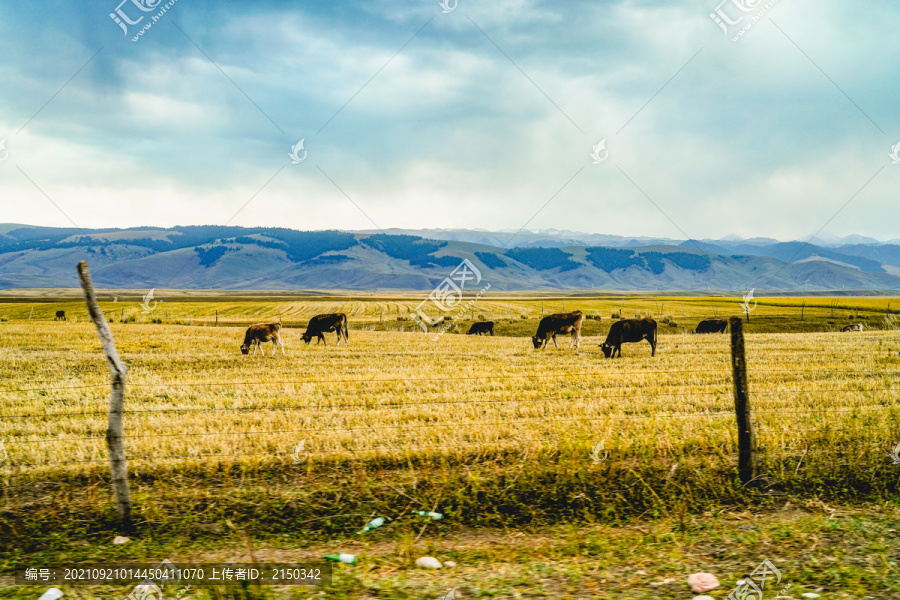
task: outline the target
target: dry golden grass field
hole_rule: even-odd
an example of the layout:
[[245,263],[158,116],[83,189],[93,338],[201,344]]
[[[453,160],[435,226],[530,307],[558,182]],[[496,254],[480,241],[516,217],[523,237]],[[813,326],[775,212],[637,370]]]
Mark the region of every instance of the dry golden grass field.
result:
[[[498,320],[498,327],[521,328],[521,334],[490,337],[447,334],[437,339],[398,319],[417,301],[296,300],[282,303],[211,301],[166,303],[148,315],[112,320],[114,339],[128,370],[125,429],[137,535],[158,545],[186,535],[195,540],[233,529],[258,540],[297,535],[310,545],[352,535],[375,513],[391,520],[377,535],[419,529],[411,510],[436,510],[446,515],[435,527],[523,527],[569,523],[626,523],[629,519],[653,517],[686,525],[704,512],[782,504],[789,498],[820,502],[879,502],[896,494],[899,470],[887,455],[900,440],[900,331],[890,328],[889,299],[848,298],[835,310],[830,299],[808,299],[803,320],[821,331],[798,333],[758,333],[752,329],[798,322],[802,299],[782,298],[753,311],[746,338],[750,398],[760,453],[760,478],[747,487],[736,481],[737,447],[728,335],[685,335],[702,316],[739,314],[739,299],[651,298],[623,300],[566,298],[565,306],[603,317],[587,323],[580,351],[561,338],[559,347],[535,352],[528,337],[536,326],[541,299],[486,300],[474,309]],[[103,540],[116,532],[105,440],[109,376],[94,326],[87,321],[83,303],[71,302],[0,304],[0,408],[0,437],[4,443],[1,549],[21,557],[39,551],[65,553],[70,539]],[[246,323],[276,316],[302,324],[314,313],[345,309],[351,319],[350,346],[302,344],[300,328],[284,330],[285,355],[243,356],[238,350]],[[677,325],[660,322],[660,344],[654,358],[647,343],[623,345],[623,358],[605,360],[598,347],[615,311],[671,318]],[[219,327],[148,322],[167,309],[170,321],[206,323],[218,311]],[[862,333],[836,332],[860,311],[870,326]],[[387,322],[404,326],[404,332],[359,329]],[[70,321],[48,320],[63,305]],[[110,315],[123,303],[103,302]]]

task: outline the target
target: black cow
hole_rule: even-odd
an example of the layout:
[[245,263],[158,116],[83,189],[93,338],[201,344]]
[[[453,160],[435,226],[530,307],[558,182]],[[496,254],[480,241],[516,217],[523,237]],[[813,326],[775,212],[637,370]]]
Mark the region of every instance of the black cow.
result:
[[284,347],[280,335],[281,323],[252,324],[246,331],[244,341],[240,348],[243,355],[248,354],[251,346],[254,348],[253,353],[255,354],[258,349],[264,356],[264,351],[261,347],[261,342],[273,342],[273,357],[279,345],[284,356]]
[[580,311],[574,311],[570,313],[562,313],[550,315],[541,320],[536,334],[532,338],[533,344],[535,349],[544,348],[551,338],[556,348],[559,347],[555,338],[557,334],[562,334],[569,333],[572,337],[572,341],[571,345],[577,348],[580,346],[582,324],[584,320],[584,314]]
[[488,333],[492,336],[494,335],[493,331],[494,325],[494,321],[487,321],[483,322],[474,322],[466,333],[466,335],[480,335]]
[[65,311],[59,310],[60,311],[56,311],[56,315],[55,320],[63,320],[63,321],[67,320],[66,318]]
[[348,343],[348,323],[346,315],[343,313],[318,314],[312,318],[309,323],[306,331],[302,336],[303,341],[309,344],[313,337],[317,338],[317,346],[320,341],[327,345],[323,333],[330,332],[337,332],[337,345],[343,339],[346,346]]
[[644,338],[651,344],[651,356],[655,356],[657,341],[657,324],[653,319],[645,318],[643,319],[625,319],[613,323],[605,342],[600,345],[606,358],[621,356],[621,343],[641,342]]
[[711,319],[707,319],[700,322],[694,332],[695,334],[718,333],[725,333],[727,329],[727,323],[726,319],[715,318]]

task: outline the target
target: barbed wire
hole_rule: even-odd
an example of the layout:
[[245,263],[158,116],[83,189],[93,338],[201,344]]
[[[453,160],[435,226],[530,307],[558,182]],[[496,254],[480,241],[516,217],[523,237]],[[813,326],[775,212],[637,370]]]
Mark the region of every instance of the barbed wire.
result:
[[[261,452],[257,453],[203,454],[164,456],[131,456],[127,457],[128,462],[147,460],[158,461],[181,460],[189,459],[200,460],[208,458],[233,458],[256,457],[264,456],[294,458],[291,454],[271,452]],[[506,439],[473,443],[459,442],[452,445],[438,445],[416,444],[416,450],[447,449],[452,450],[461,447],[485,447],[500,444],[515,443],[520,445],[524,443],[532,444],[557,441],[548,439],[523,441],[509,438]],[[43,463],[15,463],[8,465],[0,465],[0,468],[19,467],[35,467],[80,464],[104,464],[109,463],[109,458],[67,461],[55,461]],[[380,452],[394,452],[408,450],[408,448],[374,447],[360,449],[342,448],[328,451],[333,454],[344,452],[357,453]]]
[[[343,426],[331,427],[312,427],[289,430],[255,430],[228,432],[150,434],[128,435],[126,439],[133,439],[230,436],[245,435],[269,436],[280,434],[293,434],[336,431],[346,432],[361,431],[377,431],[391,429],[420,429],[446,427],[513,425],[529,423],[541,423],[546,424],[578,422],[583,421],[590,422],[610,420],[657,420],[675,418],[735,417],[734,410],[716,412],[704,411],[688,413],[660,413],[649,415],[599,415],[595,417],[580,417],[549,419],[545,417],[539,417],[520,419],[506,419],[498,421],[480,421],[476,420],[443,422],[437,421],[421,424],[406,424],[352,427]],[[798,415],[809,416],[820,413],[832,414],[884,409],[893,410],[900,410],[900,408],[881,405],[872,405],[838,409],[815,409],[812,413],[798,410],[755,410],[753,414],[754,423],[763,424],[757,417],[772,415]],[[93,436],[70,438],[45,438],[18,441],[13,438],[5,440],[13,445],[68,442],[99,441],[106,440],[105,436]]]
[[[435,405],[458,404],[499,404],[515,401],[545,401],[551,399],[545,395],[531,397],[506,398],[495,400],[461,399],[457,400],[419,401],[384,403],[353,403],[278,406],[261,406],[222,408],[213,407],[205,408],[163,408],[153,409],[125,410],[122,414],[153,414],[163,412],[246,412],[309,410],[317,410],[359,408],[371,409],[417,407]],[[54,413],[15,415],[2,415],[2,418],[58,417],[65,416],[92,416],[107,415],[109,411],[92,411],[88,412]],[[633,393],[626,394],[593,396],[589,397],[579,396],[569,396],[561,399],[565,400],[616,399],[635,397]],[[717,395],[730,392],[726,391],[707,392],[695,391],[680,393],[656,394],[658,396],[666,396]]]
[[[461,404],[466,405],[489,404],[501,404],[509,402],[544,401],[551,399],[545,395],[540,396],[509,398],[494,400],[482,400],[470,399],[414,402],[377,403],[378,404],[361,403],[328,404],[277,406],[260,406],[227,408],[211,407],[187,408],[160,408],[136,410],[125,410],[122,414],[129,415],[142,414],[208,412],[254,412],[277,411],[319,410],[358,408],[372,409],[391,408],[418,407],[434,405]],[[804,394],[824,392],[850,392],[859,393],[884,391],[889,392],[897,391],[893,387],[877,388],[879,387],[858,389],[834,388],[817,388],[806,390],[762,390],[753,392],[753,396],[767,396],[785,394]],[[75,416],[94,416],[107,415],[108,411],[82,411],[65,413],[40,413],[13,415],[0,415],[0,418],[14,419],[31,418],[57,418]],[[651,397],[716,396],[733,393],[729,390],[720,390],[708,392],[693,390],[680,393],[660,393],[642,394]],[[607,394],[600,390],[593,396],[570,396],[557,398],[564,401],[601,399],[610,400],[626,398],[634,398],[637,394],[631,393],[612,395]],[[683,384],[665,387],[684,387],[688,385],[700,386],[704,384]]]
[[[130,388],[165,387],[179,388],[186,387],[242,385],[248,386],[265,385],[285,385],[335,383],[347,384],[364,383],[373,383],[443,381],[499,380],[534,378],[541,379],[565,377],[569,378],[608,375],[650,375],[717,374],[730,378],[731,373],[726,365],[719,369],[697,370],[685,369],[659,371],[655,370],[625,371],[598,370],[577,372],[563,371],[552,373],[508,375],[485,374],[476,376],[448,377],[407,377],[352,379],[269,380],[257,381],[187,382],[180,383],[168,382],[152,383],[130,382],[126,385]],[[888,371],[841,369],[820,369],[764,369],[763,375],[774,373],[811,373],[819,375],[826,373],[872,374],[884,376],[900,376],[899,371]],[[102,383],[73,386],[0,389],[0,393],[41,392],[97,388],[108,388],[110,383]],[[418,353],[411,353],[407,356],[422,356]]]
[[[884,452],[883,448],[876,447],[874,441],[846,448],[842,447],[828,448],[798,447],[790,452],[784,447],[780,451],[772,450],[761,444],[757,451],[757,457],[766,460],[803,459],[810,455],[842,457],[852,454]],[[434,445],[424,444],[415,444],[415,450],[457,450],[468,447],[489,448],[493,446],[502,445],[506,451],[517,449],[527,452],[537,445],[559,445],[560,439],[521,440],[514,438],[508,438],[481,442],[459,442],[451,445],[443,444]],[[168,456],[128,456],[128,461],[144,461],[163,462],[188,460],[201,461],[212,458],[253,458],[266,457],[284,459],[279,461],[284,465],[284,460],[296,459],[293,455],[283,452],[256,452],[246,453],[192,454]],[[382,446],[357,449],[351,448],[339,448],[313,453],[303,452],[308,457],[317,454],[322,456],[337,455],[343,453],[360,454],[386,452],[392,453],[408,451],[409,447],[393,447]],[[41,467],[66,465],[105,464],[109,463],[109,458],[66,461],[54,461],[42,463],[16,463],[8,465],[0,465],[0,469],[27,467]],[[47,482],[13,486],[0,484],[0,488],[30,487],[35,485],[52,484],[63,485],[57,482]],[[733,457],[719,457],[726,462],[737,464],[737,456]],[[605,448],[603,452],[615,453],[615,448]],[[587,445],[593,444],[593,440],[578,440]],[[570,449],[579,443],[569,443]],[[295,466],[307,464],[305,460]],[[590,455],[588,447],[583,450]],[[130,478],[137,477],[132,472]],[[891,456],[885,452],[886,458]]]

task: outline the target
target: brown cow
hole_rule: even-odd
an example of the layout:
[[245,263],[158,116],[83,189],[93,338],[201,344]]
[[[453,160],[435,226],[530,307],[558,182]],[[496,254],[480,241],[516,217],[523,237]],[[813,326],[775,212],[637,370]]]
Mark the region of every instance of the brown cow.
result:
[[309,323],[306,331],[302,336],[303,341],[309,344],[313,337],[317,337],[317,346],[320,341],[327,345],[323,332],[337,332],[337,345],[343,339],[346,346],[348,343],[348,323],[346,315],[343,313],[318,314],[312,318]]
[[856,323],[846,326],[841,329],[842,332],[859,331],[860,332],[864,331],[864,326],[862,322]]
[[240,348],[243,355],[248,355],[250,346],[254,346],[254,355],[258,348],[264,355],[264,351],[261,348],[261,342],[273,342],[273,357],[279,345],[284,356],[284,347],[280,335],[281,323],[266,323],[251,325],[246,332],[244,341]]
[[556,348],[560,348],[555,338],[557,334],[562,334],[569,333],[572,337],[571,345],[577,348],[580,346],[582,324],[584,320],[584,314],[580,311],[574,311],[570,313],[562,313],[550,315],[541,320],[536,334],[532,338],[534,349],[545,348],[548,342],[551,338]]
[[695,334],[718,333],[726,333],[728,323],[725,319],[717,318],[712,319],[707,319],[700,322],[694,332]]
[[625,319],[613,323],[605,342],[600,345],[606,358],[621,356],[621,343],[641,342],[644,338],[651,344],[651,356],[655,356],[657,341],[657,324],[653,319],[645,318],[643,319]]
[[494,335],[493,331],[494,325],[494,321],[485,321],[483,322],[477,322],[473,323],[469,329],[465,334],[468,335],[474,334],[475,335],[480,335],[489,333],[492,337]]

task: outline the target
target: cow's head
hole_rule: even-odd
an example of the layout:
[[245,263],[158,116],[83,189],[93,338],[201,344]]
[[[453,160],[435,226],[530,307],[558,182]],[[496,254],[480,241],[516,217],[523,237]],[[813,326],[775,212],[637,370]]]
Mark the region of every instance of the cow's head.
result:
[[543,338],[537,337],[539,336],[533,336],[532,339],[533,344],[535,349],[539,349],[543,343],[544,342]]
[[301,337],[303,341],[307,344],[309,344],[312,338],[312,336],[308,334],[304,333]]
[[613,348],[612,346],[606,343],[604,343],[600,345],[602,351],[603,351],[605,358],[610,358]]
[[240,347],[241,352],[242,354],[247,355],[249,352],[249,348],[246,344],[242,344]]

